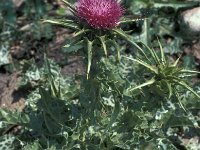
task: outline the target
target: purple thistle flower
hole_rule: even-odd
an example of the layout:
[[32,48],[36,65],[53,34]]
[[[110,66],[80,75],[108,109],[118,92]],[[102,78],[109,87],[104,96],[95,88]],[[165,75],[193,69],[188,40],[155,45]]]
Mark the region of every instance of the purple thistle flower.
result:
[[115,0],[78,0],[76,8],[77,12],[77,14],[81,19],[86,20],[88,24],[94,28],[99,29],[109,29],[114,27],[117,26],[123,13],[123,10],[119,3]]

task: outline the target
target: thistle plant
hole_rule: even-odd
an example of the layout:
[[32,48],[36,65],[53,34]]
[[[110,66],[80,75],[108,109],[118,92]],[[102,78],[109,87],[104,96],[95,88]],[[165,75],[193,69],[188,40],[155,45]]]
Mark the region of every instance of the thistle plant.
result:
[[[145,86],[154,85],[158,88],[165,89],[166,86],[168,90],[168,99],[174,94],[178,97],[178,93],[175,85],[179,85],[182,86],[190,91],[200,99],[200,96],[190,87],[187,84],[183,78],[194,75],[198,73],[197,71],[186,70],[182,68],[178,68],[177,66],[179,59],[173,64],[167,62],[160,42],[159,42],[161,53],[161,60],[154,50],[143,44],[146,48],[148,54],[149,51],[154,62],[152,63],[148,58],[146,54],[142,48],[137,45],[129,35],[120,28],[121,23],[129,23],[137,20],[129,20],[122,16],[125,11],[116,0],[78,0],[77,4],[74,8],[71,4],[64,0],[63,1],[70,9],[74,15],[74,20],[70,20],[56,21],[46,20],[46,22],[53,23],[71,28],[70,22],[74,22],[74,30],[77,26],[77,30],[75,30],[74,39],[73,43],[68,44],[64,47],[69,47],[75,44],[83,44],[86,39],[87,47],[87,54],[88,62],[87,79],[90,71],[93,54],[97,50],[93,50],[98,47],[96,45],[100,45],[102,46],[97,48],[103,49],[106,57],[108,54],[107,42],[111,42],[116,49],[118,55],[118,59],[120,59],[120,47],[117,43],[116,38],[120,37],[124,39],[129,43],[136,47],[144,56],[146,58],[147,62],[142,60],[138,59],[127,58],[132,60],[144,66],[150,70],[154,74],[152,79],[140,85],[130,89],[130,91],[136,90],[141,88]],[[150,64],[146,63],[148,62],[149,60]]]
[[[180,100],[178,89],[180,85],[190,91],[199,98],[200,97],[192,88],[188,86],[184,79],[186,77],[193,75],[199,72],[184,69],[177,66],[179,59],[173,64],[169,63],[166,59],[160,41],[159,43],[161,52],[160,56],[152,49],[141,42],[142,48],[135,42],[131,36],[121,29],[121,24],[124,24],[136,21],[136,19],[129,19],[124,16],[125,10],[118,1],[114,0],[78,0],[74,6],[67,1],[62,0],[68,7],[72,14],[64,19],[59,19],[45,20],[45,22],[51,23],[72,29],[74,32],[72,42],[64,46],[71,52],[80,50],[84,51],[83,55],[87,60],[87,80],[82,80],[81,93],[85,98],[80,98],[82,105],[86,108],[89,103],[95,104],[95,108],[89,108],[87,115],[91,118],[96,118],[98,111],[102,111],[104,108],[102,98],[102,90],[105,90],[105,86],[107,93],[111,89],[111,94],[114,100],[114,108],[110,120],[110,122],[105,129],[109,129],[116,119],[121,108],[120,103],[123,98],[124,91],[128,91],[131,92],[137,89],[140,90],[146,86],[151,86],[158,93],[156,94],[162,93],[170,99],[172,95],[176,95],[182,108],[185,109]],[[123,89],[126,87],[121,87],[118,85],[125,86],[125,82],[119,77],[115,78],[117,75],[112,72],[104,71],[109,68],[109,62],[100,59],[104,56],[108,58],[108,53],[110,49],[110,46],[114,47],[117,53],[117,59],[120,63],[120,54],[121,49],[118,41],[120,38],[138,49],[140,53],[144,56],[143,60],[138,58],[136,59],[124,56],[128,59],[132,60],[148,69],[151,79],[140,85],[134,87],[130,86],[128,89]],[[150,54],[151,60],[149,59],[148,54]],[[89,102],[81,101],[85,99]],[[91,60],[95,57],[95,61]],[[103,53],[98,53],[102,50]]]
[[[87,58],[87,73],[77,77],[63,76],[61,73],[60,67],[45,57],[44,65],[39,69],[34,61],[27,61],[24,65],[26,69],[22,82],[23,87],[32,85],[33,90],[27,97],[25,111],[16,113],[0,109],[1,129],[4,139],[0,144],[12,147],[6,149],[21,149],[28,150],[47,149],[112,150],[132,150],[136,149],[177,150],[182,148],[182,143],[177,142],[179,138],[176,133],[180,130],[188,130],[191,128],[199,133],[199,129],[200,120],[196,110],[200,110],[199,92],[200,88],[193,90],[186,81],[188,77],[195,75],[199,72],[184,69],[178,66],[181,59],[179,58],[174,62],[169,62],[159,41],[159,52],[140,42],[141,46],[135,43],[130,35],[121,29],[121,24],[137,21],[124,18],[125,10],[117,0],[78,0],[74,6],[67,1],[62,0],[68,7],[71,13],[63,19],[53,19],[43,21],[68,28],[73,31],[73,36],[71,42],[65,45],[67,52],[75,52],[79,51],[83,57]],[[119,44],[120,38],[127,42],[138,49],[140,54],[132,56],[122,55],[121,48]],[[20,135],[7,136],[13,126],[20,125],[22,128]],[[115,54],[110,53],[114,49]],[[183,89],[188,92],[182,92]]]
[[[148,71],[149,69],[149,73],[148,75],[151,79],[146,81],[146,82],[134,87],[130,87],[128,90],[129,92],[146,87],[146,86],[150,86],[155,92],[158,91],[157,94],[162,93],[162,95],[167,95],[168,99],[169,99],[173,96],[171,95],[176,95],[177,99],[179,100],[180,104],[184,110],[186,110],[185,109],[180,100],[178,86],[180,86],[188,90],[194,94],[198,99],[200,99],[200,95],[193,90],[188,84],[186,78],[192,76],[193,76],[199,73],[198,71],[188,70],[177,66],[179,62],[181,57],[178,58],[174,63],[170,63],[170,61],[167,61],[167,59],[164,53],[161,43],[158,40],[160,50],[160,54],[158,55],[154,49],[144,44],[142,45],[146,48],[147,52],[149,52],[151,60],[147,58],[146,58],[144,62],[143,60],[138,58],[136,59],[124,56],[125,58],[133,61],[141,65],[147,69]],[[146,57],[146,55],[143,56]]]
[[[88,59],[87,64],[87,77],[88,79],[92,61],[92,59],[96,53],[98,53],[99,49],[103,49],[105,55],[107,58],[109,49],[108,45],[112,45],[117,51],[117,55],[118,61],[120,58],[120,47],[117,41],[119,37],[124,39],[131,44],[135,46],[144,53],[140,47],[133,41],[131,37],[122,30],[119,25],[132,22],[137,21],[137,19],[129,19],[121,15],[125,14],[125,9],[121,6],[119,2],[115,0],[78,0],[75,6],[74,6],[67,1],[66,0],[62,0],[68,7],[72,14],[72,15],[68,16],[64,19],[57,19],[47,20],[43,21],[46,22],[62,26],[73,30],[74,33],[72,42],[64,46],[69,50],[76,51],[76,52],[82,48],[86,48],[87,55],[85,57]],[[75,44],[78,48],[74,48]],[[79,46],[76,45],[81,45]]]

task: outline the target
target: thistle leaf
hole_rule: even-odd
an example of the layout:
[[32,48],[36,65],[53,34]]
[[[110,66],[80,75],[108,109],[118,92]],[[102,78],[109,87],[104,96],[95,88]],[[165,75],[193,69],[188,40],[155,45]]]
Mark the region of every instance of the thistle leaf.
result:
[[120,51],[120,47],[117,43],[117,42],[113,40],[109,40],[111,41],[111,44],[112,42],[114,46],[117,51],[117,59],[119,62],[121,58]]
[[200,74],[200,72],[198,71],[196,71],[183,69],[179,72],[181,73],[185,73],[194,74]]
[[172,85],[166,81],[164,79],[164,83],[165,82],[167,86],[169,91],[169,95],[168,98],[170,99],[173,93],[172,89]]
[[88,59],[87,73],[87,80],[89,78],[90,68],[91,68],[92,56],[92,49],[93,41],[91,41],[88,39],[86,39],[87,43],[87,47]]
[[116,41],[112,41],[116,44],[114,44],[116,48],[117,52],[117,59],[119,62],[121,58],[120,51],[120,47],[117,43]]
[[115,103],[114,110],[111,116],[109,124],[107,126],[105,131],[108,131],[109,129],[116,120],[120,111],[120,102],[116,99],[118,98],[113,98],[115,99]]
[[178,63],[181,57],[181,55],[174,63],[173,65],[174,67],[177,66]]
[[188,85],[188,84],[183,81],[179,81],[178,79],[178,82],[175,78],[173,81],[177,83],[177,84],[182,86],[183,87],[187,89],[191,92],[198,98],[200,99],[200,95],[196,92],[189,86]]
[[61,26],[69,28],[74,30],[78,30],[79,32],[80,28],[79,29],[78,25],[76,25],[71,22],[64,22],[60,20],[44,20],[43,23],[49,23],[57,25],[61,25]]
[[136,47],[145,57],[146,59],[150,61],[147,56],[143,50],[138,44],[134,42],[130,36],[126,34],[123,30],[119,29],[115,29],[117,28],[113,29],[113,31],[117,33],[120,37],[127,41],[132,45]]
[[132,18],[134,19],[129,18],[125,18],[118,23],[120,24],[133,23],[133,22],[142,21],[149,18],[144,17],[141,17],[139,18]]
[[133,91],[137,89],[140,89],[141,88],[152,84],[155,83],[156,80],[153,78],[152,79],[142,84],[130,89],[129,91]]
[[84,41],[82,40],[78,41],[78,43],[75,39],[75,41],[73,41],[68,44],[67,44],[64,46],[63,47],[67,49],[64,49],[64,52],[71,53],[72,52],[76,52],[81,49],[82,49],[84,45]]
[[101,43],[106,57],[107,57],[108,53],[107,55],[107,49],[106,45],[105,36],[102,36],[98,37]]
[[144,43],[143,44],[142,42],[143,46],[145,46],[150,53],[154,60],[156,64],[160,64],[160,62],[158,57],[154,50],[149,47],[149,46]]
[[86,32],[90,30],[87,29],[83,29],[79,31],[74,34],[73,38],[77,38],[76,37],[86,33]]
[[62,0],[70,9],[73,14],[74,12],[75,14],[76,10],[73,5],[66,1],[67,0]]
[[160,42],[158,38],[158,41],[161,53],[161,61],[164,66],[166,63],[166,59],[164,53],[164,51]]
[[53,75],[51,71],[51,66],[49,60],[47,58],[46,53],[44,57],[46,70],[48,70],[49,74],[48,78],[51,91],[52,95],[56,97],[60,97],[61,96],[59,92],[59,89],[56,85],[54,80],[53,79]]
[[186,112],[187,112],[186,108],[184,107],[180,99],[180,97],[177,91],[175,90],[177,89],[174,89],[175,93],[176,96],[182,109]]
[[157,74],[158,74],[158,70],[145,62],[141,60],[128,57],[124,56],[121,56],[130,60],[132,60],[140,64],[140,65],[144,65],[143,66]]

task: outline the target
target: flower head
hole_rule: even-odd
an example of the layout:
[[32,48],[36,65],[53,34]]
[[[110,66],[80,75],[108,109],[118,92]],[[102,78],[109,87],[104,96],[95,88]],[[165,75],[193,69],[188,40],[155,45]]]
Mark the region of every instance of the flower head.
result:
[[80,18],[86,21],[87,21],[88,24],[94,28],[99,29],[109,29],[114,27],[117,26],[123,13],[123,10],[119,3],[115,0],[78,0],[77,7],[76,5],[77,14]]

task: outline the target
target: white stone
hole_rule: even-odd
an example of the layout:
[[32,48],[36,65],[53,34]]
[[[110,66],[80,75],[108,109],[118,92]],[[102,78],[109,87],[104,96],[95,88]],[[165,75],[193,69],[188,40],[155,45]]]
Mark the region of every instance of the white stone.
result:
[[200,7],[197,7],[189,10],[187,10],[182,13],[182,17],[183,21],[186,25],[187,26],[188,26],[191,31],[196,32],[200,32]]

